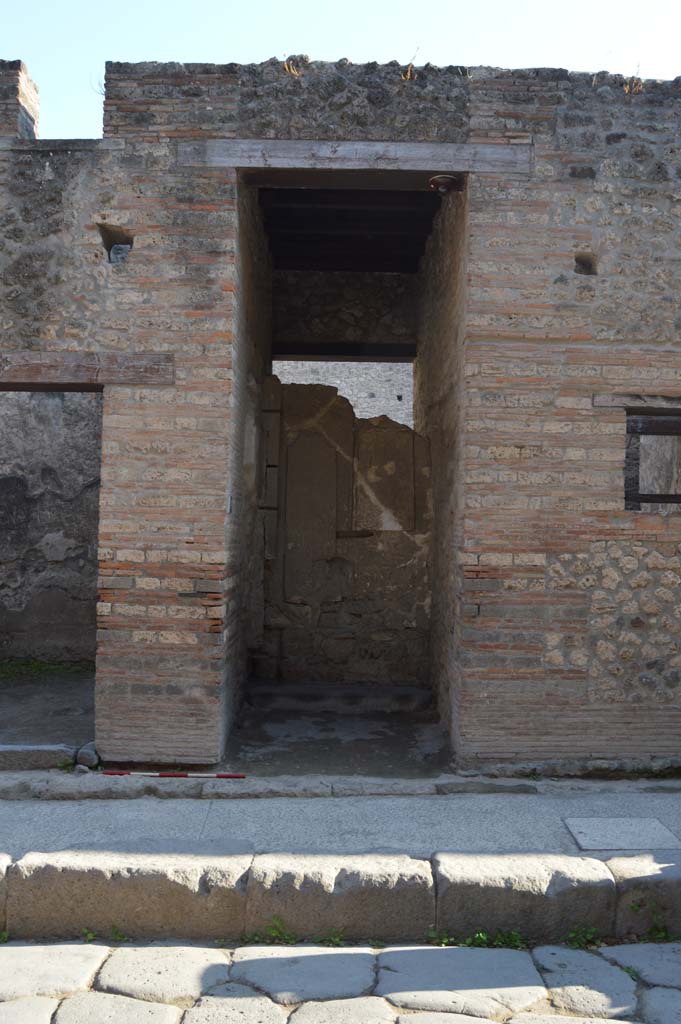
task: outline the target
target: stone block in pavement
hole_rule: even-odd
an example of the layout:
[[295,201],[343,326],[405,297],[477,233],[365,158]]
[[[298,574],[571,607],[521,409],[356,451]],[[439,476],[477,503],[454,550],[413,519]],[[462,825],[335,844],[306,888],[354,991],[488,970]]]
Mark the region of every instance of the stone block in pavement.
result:
[[268,946],[247,946],[234,950],[230,976],[231,980],[250,985],[267,994],[277,1002],[286,1005],[311,1000],[322,1000],[350,998],[366,994],[371,990],[375,977],[375,957],[371,950],[358,947],[350,948],[338,948],[319,946],[274,947]]
[[604,957],[622,967],[633,969],[640,980],[651,986],[661,986],[681,989],[681,943],[643,943],[602,947],[601,952]]
[[229,963],[226,954],[220,950],[198,946],[160,945],[146,946],[126,946],[121,949],[115,949],[98,974],[95,987],[103,992],[110,992],[135,999],[147,999],[153,1003],[171,1003],[176,1006],[188,1007],[193,1005],[200,996],[206,995],[213,988],[226,982],[229,974]]
[[61,1005],[54,1020],[54,1024],[179,1024],[181,1013],[180,1008],[132,999],[127,997],[95,992],[84,992],[65,1000]]
[[6,908],[7,886],[7,872],[11,863],[11,858],[8,854],[0,853],[0,931],[4,931],[6,927]]
[[8,873],[7,922],[10,934],[19,938],[44,937],[80,937],[85,926],[101,936],[108,936],[114,927],[135,938],[236,939],[243,933],[245,924],[246,880],[252,858],[250,854],[221,855],[161,854],[87,850],[52,853],[30,853],[11,866]]
[[36,996],[31,996],[0,1003],[0,1024],[51,1024],[54,1013],[58,1005],[58,999]]
[[681,993],[676,989],[656,987],[643,992],[641,999],[642,1016],[647,1024],[681,1024]]
[[596,927],[601,934],[612,934],[616,896],[614,879],[604,864],[596,859],[558,855],[475,855],[440,853],[434,857],[439,929],[463,939],[481,929],[494,934],[497,930],[519,931],[526,940],[533,942],[562,941],[575,926]]
[[[497,1024],[487,1018],[475,1017],[467,1015],[432,1012],[417,1013],[406,1015],[400,1015],[397,1020],[397,1024]],[[532,1020],[538,1019],[533,1016]]]
[[[595,1017],[569,1016],[550,1014],[527,1014],[523,1013],[513,1017],[507,1024],[611,1024],[612,1018]],[[630,1019],[626,1021],[617,1017],[617,1024],[638,1024],[638,1022]]]
[[[397,1011],[382,999],[368,996],[352,999],[332,1000],[325,1002],[309,1002],[298,1008],[290,1017],[290,1024],[395,1024]],[[450,1017],[448,1024],[453,1024]],[[479,1018],[476,1024],[480,1024]]]
[[251,988],[234,983],[229,983],[214,991],[212,995],[201,998],[193,1008],[186,1011],[182,1024],[285,1024],[288,1019],[288,1012],[267,997]]
[[300,938],[314,940],[341,929],[348,940],[402,941],[407,937],[421,942],[435,923],[435,897],[430,861],[411,858],[405,855],[322,855],[268,854],[254,857],[248,883],[246,932],[258,932],[276,916],[281,917],[292,932]]
[[543,946],[533,949],[534,960],[540,969],[556,1010],[567,1014],[607,1018],[636,1017],[636,983],[626,972],[593,953],[556,946]]
[[617,883],[617,904],[614,935],[624,937],[633,933],[642,937],[652,927],[663,923],[673,935],[681,934],[681,859],[675,851],[615,857],[606,862]]
[[379,974],[375,994],[384,997],[400,1008],[411,1010],[423,1010],[491,1018],[506,1017],[509,1012],[527,1009],[547,999],[546,990],[529,954],[516,950],[457,947],[414,947],[404,946],[383,950],[378,957]]
[[73,944],[69,943],[47,944],[34,944],[11,943],[0,946],[0,1001],[29,996],[61,997],[88,987],[99,968],[109,953],[108,947],[96,944]]

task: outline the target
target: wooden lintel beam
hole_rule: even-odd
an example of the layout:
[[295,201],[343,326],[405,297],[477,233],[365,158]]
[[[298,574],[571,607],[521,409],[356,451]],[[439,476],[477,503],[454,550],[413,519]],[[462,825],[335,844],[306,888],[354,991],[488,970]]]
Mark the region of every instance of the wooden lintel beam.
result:
[[226,167],[241,169],[266,168],[373,171],[377,170],[420,171],[428,174],[443,173],[471,173],[528,177],[532,168],[532,143],[501,143],[497,144],[453,143],[334,142],[310,140],[210,139],[179,143],[178,156],[180,165]]
[[105,385],[172,385],[175,381],[174,354],[138,352],[134,353],[19,350],[0,354],[0,391],[101,391]]

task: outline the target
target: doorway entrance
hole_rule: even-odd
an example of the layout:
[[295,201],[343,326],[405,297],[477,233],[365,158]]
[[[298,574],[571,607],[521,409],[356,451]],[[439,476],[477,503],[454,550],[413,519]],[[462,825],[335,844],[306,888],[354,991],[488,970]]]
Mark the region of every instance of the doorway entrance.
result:
[[[447,737],[439,722],[431,669],[433,482],[427,415],[422,415],[421,430],[408,425],[414,410],[401,406],[401,422],[367,406],[366,396],[377,393],[375,366],[393,367],[408,375],[410,407],[414,364],[418,359],[425,252],[444,197],[428,187],[428,176],[355,174],[322,172],[297,185],[291,175],[259,174],[240,185],[240,250],[250,261],[239,270],[243,307],[247,309],[251,403],[260,394],[259,414],[251,414],[253,438],[245,441],[246,493],[252,494],[262,557],[250,575],[247,597],[249,673],[241,722],[232,751],[271,772],[273,755],[280,760],[280,771],[380,772],[410,774],[439,769],[447,759]],[[334,365],[333,385],[322,383],[320,369]],[[362,416],[353,407],[347,394],[363,395]],[[296,379],[295,367],[310,368],[302,380]]]

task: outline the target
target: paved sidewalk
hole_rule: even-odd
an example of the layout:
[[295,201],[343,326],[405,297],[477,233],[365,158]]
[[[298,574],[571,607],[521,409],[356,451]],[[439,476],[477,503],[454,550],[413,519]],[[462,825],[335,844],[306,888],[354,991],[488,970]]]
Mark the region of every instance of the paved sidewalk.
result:
[[532,1024],[604,1024],[608,1020],[662,1024],[681,1023],[681,944],[604,946],[587,952],[559,946],[541,946],[530,952],[507,949],[407,946],[380,949],[324,946],[246,946],[230,951],[210,946],[165,944],[107,946],[96,941],[88,943],[37,944],[9,943],[0,947],[0,1024],[294,1024]]
[[[0,800],[0,851],[17,858],[29,852],[93,847],[131,852],[150,849],[172,852],[190,847],[193,853],[238,852],[362,853],[382,851],[428,857],[437,850],[467,853],[549,852],[600,856],[618,851],[681,850],[681,802],[678,784],[668,790],[662,783],[580,785],[556,784],[552,792],[393,796],[341,796],[329,799],[300,796],[292,797],[228,799],[160,799],[152,796],[118,800],[96,799]],[[565,820],[600,819],[594,845],[580,845]],[[614,829],[613,818],[629,826]],[[170,790],[178,780],[168,780]]]

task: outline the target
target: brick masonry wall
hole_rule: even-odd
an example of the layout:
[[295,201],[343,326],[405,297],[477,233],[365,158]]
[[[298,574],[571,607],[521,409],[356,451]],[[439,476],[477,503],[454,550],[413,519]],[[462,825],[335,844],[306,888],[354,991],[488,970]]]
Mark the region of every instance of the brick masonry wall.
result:
[[[257,66],[110,65],[104,141],[91,144],[0,142],[0,292],[5,348],[27,347],[173,351],[178,378],[176,388],[106,388],[104,403],[100,552],[102,583],[98,668],[98,732],[106,756],[190,761],[214,758],[222,747],[229,617],[223,593],[230,572],[226,531],[228,472],[239,438],[231,428],[235,269],[235,174],[225,169],[185,170],[175,163],[175,140],[194,136],[427,140],[510,144],[533,140],[535,161],[529,180],[471,176],[468,183],[467,292],[462,352],[465,386],[459,422],[463,447],[455,533],[464,567],[456,735],[462,760],[678,756],[679,717],[674,646],[679,605],[675,584],[681,517],[623,509],[624,413],[592,404],[594,394],[628,392],[678,397],[681,366],[679,312],[679,82],[657,83],[552,70],[418,69],[415,78],[397,65],[323,65],[298,61]],[[124,265],[108,265],[96,225],[104,220],[133,230],[135,246]],[[591,259],[597,274],[577,273]]]
[[[97,665],[97,743],[105,759],[161,762],[212,762],[221,755],[226,727],[227,610],[224,593],[229,574],[226,517],[230,437],[235,265],[235,175],[231,172],[188,172],[176,167],[172,144],[141,130],[123,139],[90,144],[0,144],[0,200],[15,229],[0,259],[0,295],[6,327],[3,346],[171,352],[176,358],[176,387],[107,387],[104,394],[99,548],[100,590]],[[99,222],[127,227],[134,235],[134,248],[123,265],[109,265],[97,228]]]
[[465,329],[467,198],[465,193],[452,193],[444,199],[425,252],[419,273],[420,301],[418,336],[418,355],[415,365],[415,421],[417,429],[430,439],[433,481],[433,528],[430,563],[431,612],[430,629],[430,674],[443,720],[447,724],[455,744],[458,740],[458,696],[461,684],[461,575],[457,555],[462,543],[462,519],[464,496],[462,481],[462,438]]
[[[460,755],[469,759],[553,759],[594,756],[612,759],[678,756],[679,711],[675,631],[681,609],[675,582],[681,522],[677,516],[624,510],[623,477],[625,422],[623,410],[594,408],[594,394],[625,392],[679,395],[681,325],[675,295],[678,289],[679,201],[676,183],[681,173],[677,152],[681,83],[642,83],[611,76],[497,72],[492,80],[482,74],[471,82],[472,138],[482,141],[525,132],[536,141],[536,165],[530,182],[471,179],[466,346],[465,491],[462,556],[465,564],[466,618],[462,648],[463,672],[459,705]],[[579,254],[595,257],[597,275],[576,273]]]
[[0,138],[4,137],[34,139],[38,133],[38,118],[39,108],[38,93],[35,85],[30,78],[26,68],[21,61],[0,60]]

